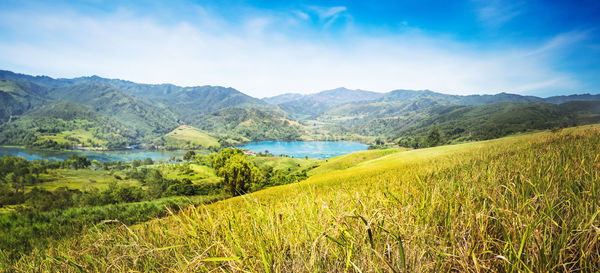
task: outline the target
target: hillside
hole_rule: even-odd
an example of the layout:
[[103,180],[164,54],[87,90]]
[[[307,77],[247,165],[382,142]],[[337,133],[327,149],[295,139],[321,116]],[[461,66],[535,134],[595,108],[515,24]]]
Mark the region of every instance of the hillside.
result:
[[69,101],[90,107],[99,113],[111,116],[117,119],[122,123],[137,131],[137,135],[138,139],[149,139],[166,133],[178,126],[176,116],[159,105],[154,105],[140,99],[130,96],[115,88],[107,85],[92,83],[87,84],[77,84],[54,89],[50,92],[50,96],[55,99]]
[[191,207],[169,217],[130,227],[118,226],[109,231],[91,231],[87,236],[66,241],[49,251],[48,255],[61,259],[44,259],[34,253],[8,268],[18,270],[33,266],[42,270],[72,272],[83,270],[103,271],[109,269],[147,271],[208,271],[214,269],[233,271],[343,271],[350,268],[354,271],[428,272],[433,271],[596,271],[600,269],[600,244],[596,227],[600,225],[598,191],[600,126],[591,126],[518,136],[489,141],[408,151],[392,151],[387,155],[379,155],[340,170],[331,169],[314,175],[300,183],[270,188],[250,195],[234,198],[197,208]]
[[277,104],[280,108],[288,113],[292,117],[298,119],[305,119],[317,116],[336,106],[357,102],[370,101],[380,98],[383,94],[375,92],[360,90],[351,90],[342,87],[336,89],[323,91],[313,94],[306,95],[294,94],[288,94],[262,99],[265,101],[272,104]]
[[128,81],[113,79],[107,79],[96,76],[88,77],[75,78],[72,82],[81,83],[97,83],[111,86],[131,96],[152,101],[166,107],[178,116],[178,118],[188,123],[194,123],[203,115],[222,109],[233,107],[243,107],[250,106],[259,107],[266,104],[260,100],[247,95],[233,88],[217,86],[205,86],[183,87],[170,84],[141,84]]
[[[113,79],[107,79],[96,76],[70,79],[55,79],[44,76],[32,76],[0,70],[0,125],[5,128],[0,144],[33,144],[34,140],[22,140],[27,135],[35,135],[38,130],[32,125],[48,122],[44,117],[31,112],[46,104],[53,104],[63,101],[71,102],[70,109],[76,104],[94,112],[97,116],[110,117],[111,122],[107,124],[99,123],[98,119],[86,120],[92,125],[85,125],[114,133],[113,141],[100,141],[104,143],[111,142],[110,148],[120,148],[136,143],[150,143],[156,146],[165,146],[167,141],[161,138],[182,124],[202,125],[207,128],[206,119],[236,110],[226,110],[230,108],[240,109],[253,108],[247,113],[270,113],[257,115],[261,119],[266,116],[273,117],[258,121],[248,117],[229,127],[236,127],[245,120],[245,124],[233,131],[217,129],[211,134],[220,136],[226,143],[228,139],[238,139],[234,143],[257,140],[297,139],[299,134],[296,129],[287,128],[283,121],[285,114],[276,106],[268,106],[265,102],[242,93],[232,88],[216,86],[181,87],[169,84],[151,85]],[[71,141],[63,141],[63,137],[71,135],[70,130],[79,129],[81,125],[72,125],[44,131],[45,137],[54,141],[60,139],[58,147],[65,147],[78,143]],[[252,125],[265,123],[268,127],[264,132],[256,133]],[[187,147],[181,143],[169,143],[170,147]],[[213,122],[211,126],[221,128],[226,126]],[[190,147],[207,148],[202,145],[186,145]],[[7,123],[21,118],[23,122]],[[110,129],[103,127],[111,123]],[[207,147],[218,147],[212,143]],[[48,124],[58,124],[55,120]]]
[[163,139],[165,148],[170,149],[192,149],[199,148],[203,149],[214,148],[218,148],[220,145],[217,139],[198,129],[190,126],[182,125],[165,135],[162,139]]
[[464,106],[456,105],[431,107],[421,110],[409,112],[401,116],[373,119],[355,126],[353,130],[360,134],[379,136],[388,136],[392,139],[402,138],[414,141],[410,146],[419,147],[418,138],[424,138],[433,127],[440,130],[444,143],[491,139],[521,132],[554,128],[561,128],[600,122],[600,101],[572,101],[560,104],[536,103],[498,103],[486,105],[476,105]]
[[20,116],[14,117],[12,121],[0,125],[0,144],[16,144],[34,148],[69,149],[75,146],[119,148],[134,142],[138,134],[135,130],[108,116],[99,113],[85,106],[70,102],[59,101],[51,104],[44,106]]
[[30,83],[5,80],[0,80],[0,123],[11,120],[13,116],[17,116],[42,105],[48,100],[45,97],[45,90],[40,86]]
[[490,95],[452,95],[426,90],[395,90],[385,93],[381,93],[359,90],[350,90],[342,88],[332,90],[298,97],[293,94],[288,94],[262,99],[270,103],[277,102],[282,109],[295,116],[305,118],[323,120],[359,116],[365,119],[387,117],[434,106],[451,105],[482,105],[502,102],[525,103],[539,102],[557,104],[573,101],[600,101],[600,95],[583,94],[581,95],[557,96],[545,98],[505,93]]
[[295,122],[286,118],[279,112],[270,111],[254,108],[227,108],[204,116],[193,125],[202,130],[216,134],[222,135],[223,143],[224,146],[237,145],[245,142],[277,139],[280,140],[298,140],[304,133],[302,126]]

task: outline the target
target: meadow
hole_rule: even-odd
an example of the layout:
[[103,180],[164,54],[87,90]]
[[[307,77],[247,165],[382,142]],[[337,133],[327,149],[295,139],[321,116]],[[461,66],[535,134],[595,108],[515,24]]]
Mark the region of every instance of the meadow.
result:
[[[594,272],[600,269],[600,126],[587,126],[552,132],[543,132],[486,141],[415,150],[366,151],[352,167],[339,167],[344,157],[329,160],[313,171],[314,175],[298,183],[274,187],[207,205],[187,207],[167,217],[132,226],[121,225],[111,230],[89,230],[86,235],[58,242],[45,252],[34,252],[4,266],[3,270],[16,271],[80,272],[85,271],[201,272],[214,271],[275,272],[466,272],[558,272],[575,271]],[[368,158],[369,153],[378,154]]]
[[104,170],[78,169],[79,170],[69,169],[59,169],[57,170],[52,170],[47,174],[42,174],[41,177],[46,181],[42,183],[30,186],[26,186],[24,190],[28,191],[36,187],[52,191],[62,187],[66,187],[70,189],[87,190],[94,188],[101,190],[108,188],[111,183],[118,183],[119,185],[136,186],[141,186],[138,180],[128,179],[124,180],[115,178],[115,176],[112,172]]
[[165,147],[169,149],[180,149],[201,148],[205,149],[212,148],[216,148],[220,146],[219,142],[215,138],[200,130],[191,126],[181,125],[175,129],[164,136],[165,141]]

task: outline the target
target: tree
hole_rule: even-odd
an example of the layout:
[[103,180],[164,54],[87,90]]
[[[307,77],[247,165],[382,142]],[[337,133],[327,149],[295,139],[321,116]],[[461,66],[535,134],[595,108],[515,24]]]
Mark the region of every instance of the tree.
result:
[[189,161],[193,159],[196,154],[195,152],[190,150],[191,151],[187,151],[183,157],[184,160]]
[[137,167],[141,166],[142,162],[139,160],[133,160],[132,162],[132,166],[133,168],[137,168]]
[[159,171],[154,169],[148,171],[144,178],[144,183],[147,187],[147,191],[149,196],[153,198],[157,198],[161,196],[164,191],[170,186],[171,182],[165,179]]
[[153,165],[154,163],[152,159],[151,158],[147,158],[143,161],[143,165]]
[[90,160],[86,157],[85,156],[81,156],[74,154],[73,154],[69,156],[67,160],[69,166],[75,169],[79,169],[86,168],[91,165],[91,164]]
[[243,151],[239,149],[233,148],[226,148],[221,150],[218,154],[211,154],[212,162],[212,167],[216,170],[217,170],[225,165],[225,163],[228,159],[234,155],[238,154],[243,155]]
[[438,128],[437,127],[433,127],[429,132],[426,138],[426,142],[429,147],[433,147],[442,144],[442,140],[440,132]]
[[226,190],[234,196],[242,194],[246,192],[248,188],[260,182],[263,176],[260,170],[253,164],[246,159],[246,157],[241,150],[228,148],[229,149],[224,149],[213,158],[213,166],[217,171],[217,175],[224,178],[223,184]]

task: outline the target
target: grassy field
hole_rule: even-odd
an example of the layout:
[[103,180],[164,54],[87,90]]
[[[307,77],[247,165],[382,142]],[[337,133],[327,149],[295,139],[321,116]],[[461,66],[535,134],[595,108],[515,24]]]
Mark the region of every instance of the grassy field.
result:
[[252,272],[539,272],[575,271],[597,272],[600,268],[600,126],[588,126],[555,132],[544,132],[489,141],[407,151],[368,151],[334,159],[314,171],[314,175],[302,182],[270,188],[254,193],[195,208],[189,208],[167,217],[130,227],[122,226],[109,232],[90,232],[85,236],[61,242],[46,253],[34,253],[7,267],[10,271],[29,270],[56,272],[102,271],[185,272],[229,271]]
[[254,161],[259,167],[264,166],[269,166],[273,167],[273,171],[282,171],[292,173],[305,169],[306,169],[319,164],[320,160],[310,159],[289,158],[283,157],[255,157]]
[[188,143],[192,146],[200,146],[204,148],[214,147],[218,147],[220,146],[216,138],[210,136],[204,132],[194,127],[185,125],[181,125],[166,135],[166,139],[171,140],[179,144],[184,144]]
[[[45,182],[35,185],[37,187],[52,191],[61,187],[66,187],[70,189],[88,190],[92,188],[96,188],[100,190],[106,189],[112,181],[121,185],[127,184],[132,186],[136,185],[140,185],[139,181],[133,179],[129,180],[120,180],[116,178],[108,171],[102,170],[80,169],[76,170],[72,169],[59,169],[57,170],[50,170],[48,174],[42,174],[41,177]],[[29,190],[34,186],[30,186],[25,189]]]
[[83,129],[75,129],[77,130],[64,131],[54,135],[44,135],[40,134],[37,143],[40,143],[45,141],[50,140],[54,141],[59,144],[66,144],[73,145],[80,144],[85,147],[100,147],[106,145],[108,141],[94,137],[92,133]]
[[382,157],[387,155],[409,150],[404,148],[390,148],[392,149],[372,150],[356,152],[348,155],[346,155],[333,158],[327,160],[318,167],[310,171],[309,175],[321,174],[326,173],[337,170],[344,170],[357,165],[360,163],[368,161]]
[[180,180],[187,179],[191,180],[194,184],[205,183],[215,183],[221,180],[216,174],[214,169],[207,166],[191,163],[183,163],[179,164],[166,164],[154,166],[160,169],[161,173],[168,179],[175,179]]

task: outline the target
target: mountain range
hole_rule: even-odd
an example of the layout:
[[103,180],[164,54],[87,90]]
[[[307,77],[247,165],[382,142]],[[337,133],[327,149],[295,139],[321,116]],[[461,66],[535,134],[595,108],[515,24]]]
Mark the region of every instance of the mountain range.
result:
[[[600,95],[585,94],[544,98],[504,93],[492,95],[450,95],[431,91],[395,90],[385,93],[339,88],[307,95],[297,94],[286,94],[260,99],[249,96],[231,87],[209,86],[182,87],[170,84],[141,84],[128,81],[94,76],[69,79],[56,79],[45,76],[33,76],[0,70],[0,144],[15,144],[41,148],[68,148],[74,146],[116,148],[142,143],[160,148],[169,142],[172,131],[182,125],[190,126],[190,132],[202,133],[202,138],[209,136],[219,140],[220,145],[232,146],[251,141],[272,140],[354,139],[370,142],[377,138],[417,147],[425,145],[422,139],[434,128],[441,131],[442,137],[446,143],[493,138],[519,132],[600,122]],[[207,148],[189,146],[195,141],[189,141],[178,148]]]

